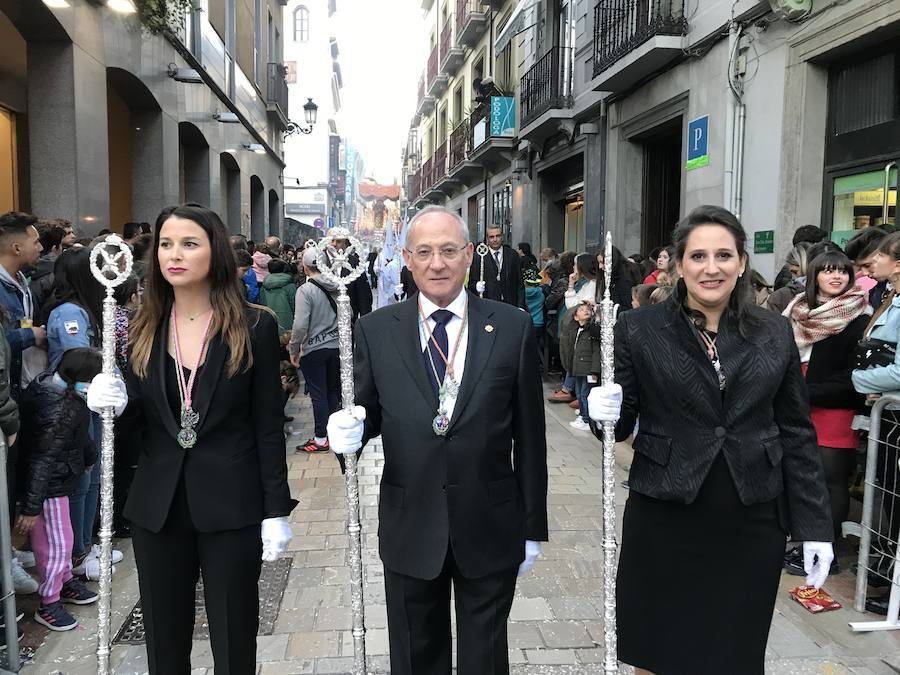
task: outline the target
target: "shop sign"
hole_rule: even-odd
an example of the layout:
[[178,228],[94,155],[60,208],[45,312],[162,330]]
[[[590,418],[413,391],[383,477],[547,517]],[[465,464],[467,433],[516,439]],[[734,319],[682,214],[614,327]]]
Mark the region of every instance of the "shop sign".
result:
[[501,97],[495,96],[491,98],[491,126],[490,135],[493,137],[513,137],[515,134],[515,99],[511,97]]
[[689,122],[688,129],[686,170],[691,170],[707,166],[709,165],[708,142],[709,120],[709,116],[705,115]]
[[836,230],[831,232],[831,241],[842,248],[844,248],[846,244],[854,235],[858,233],[858,230],[854,229],[848,230]]
[[757,254],[774,252],[774,230],[766,230],[764,231],[758,231],[754,233],[754,253]]

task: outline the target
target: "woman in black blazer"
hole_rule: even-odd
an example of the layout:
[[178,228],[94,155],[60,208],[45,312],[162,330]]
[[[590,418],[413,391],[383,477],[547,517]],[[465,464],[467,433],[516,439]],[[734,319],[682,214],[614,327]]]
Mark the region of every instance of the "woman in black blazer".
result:
[[[856,347],[863,334],[871,313],[866,292],[856,285],[854,266],[843,252],[828,249],[809,263],[805,291],[794,298],[783,312],[790,320],[799,353],[811,407],[811,420],[815,429],[830,499],[832,520],[836,539],[849,511],[849,480],[856,461],[856,452],[859,442],[856,431],[851,428],[854,415],[863,405],[863,397],[856,392],[851,381],[852,359]],[[798,546],[785,555],[785,570],[799,576],[804,573],[802,550]]]
[[[275,560],[291,539],[287,517],[296,504],[288,490],[276,319],[266,310],[246,304],[237,280],[237,270],[224,225],[215,213],[202,206],[187,205],[176,208],[156,232],[143,304],[130,328],[131,358],[126,376],[128,407],[119,423],[143,430],[143,445],[124,514],[133,522],[133,542],[138,571],[150,674],[188,675],[194,622],[195,585],[202,572],[216,674],[241,675],[254,673],[258,619],[258,580],[262,559]],[[120,403],[122,383],[101,377],[90,386],[92,408]]]
[[787,320],[752,304],[744,231],[734,215],[716,206],[702,206],[689,213],[673,234],[679,278],[673,297],[663,303],[620,315],[615,326],[615,384],[594,389],[589,398],[589,412],[594,421],[617,420],[616,440],[627,439],[641,416],[629,480],[630,495],[625,508],[617,585],[619,659],[636,667],[638,673],[761,675],[787,535],[805,544],[810,584],[822,586],[833,556],[828,498],[796,346]]

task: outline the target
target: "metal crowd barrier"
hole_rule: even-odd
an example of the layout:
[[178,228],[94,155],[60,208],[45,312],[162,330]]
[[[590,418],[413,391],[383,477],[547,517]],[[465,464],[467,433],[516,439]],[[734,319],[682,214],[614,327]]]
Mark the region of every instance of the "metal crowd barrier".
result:
[[[890,589],[887,617],[880,621],[850,622],[851,629],[860,632],[900,629],[900,549],[898,545],[900,521],[900,396],[882,396],[872,407],[869,426],[862,519],[860,526],[860,542],[854,608],[860,612],[865,611],[867,588],[871,582]],[[899,515],[892,516],[895,509]],[[891,405],[895,410],[886,410]]]
[[2,560],[0,564],[0,585],[2,585],[2,600],[6,643],[5,658],[7,670],[0,665],[0,675],[10,675],[19,672],[21,666],[18,640],[16,616],[15,595],[11,572],[12,545],[8,496],[7,469],[8,449],[4,435],[0,432],[0,556]]

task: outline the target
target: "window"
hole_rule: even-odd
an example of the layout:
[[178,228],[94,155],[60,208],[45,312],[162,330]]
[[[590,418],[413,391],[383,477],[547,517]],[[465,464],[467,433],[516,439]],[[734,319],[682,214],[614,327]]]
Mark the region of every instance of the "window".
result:
[[306,6],[300,5],[294,11],[294,41],[305,43],[309,41],[309,11]]
[[511,218],[511,185],[507,184],[500,189],[494,192],[492,196],[492,226],[503,228],[504,236],[508,235]]

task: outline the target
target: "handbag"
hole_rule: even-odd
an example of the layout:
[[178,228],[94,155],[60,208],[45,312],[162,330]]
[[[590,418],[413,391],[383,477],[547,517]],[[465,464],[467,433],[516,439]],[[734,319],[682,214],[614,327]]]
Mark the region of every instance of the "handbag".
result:
[[895,362],[897,344],[870,337],[865,337],[859,341],[854,352],[854,369],[859,370],[863,370],[873,367],[882,367],[890,365]]

